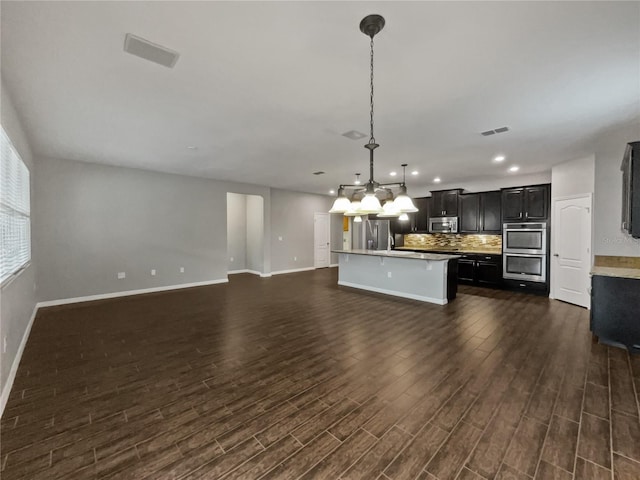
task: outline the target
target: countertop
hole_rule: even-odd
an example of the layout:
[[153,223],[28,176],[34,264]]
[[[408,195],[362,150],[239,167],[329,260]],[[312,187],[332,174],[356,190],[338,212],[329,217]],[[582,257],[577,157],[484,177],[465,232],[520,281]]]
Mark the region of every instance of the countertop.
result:
[[375,250],[354,249],[350,250],[332,250],[333,253],[338,253],[363,255],[398,258],[439,261],[446,261],[452,259],[456,259],[460,257],[459,255],[453,255],[429,253],[423,253],[404,251],[392,250],[388,252],[385,250]]
[[637,279],[640,279],[640,268],[611,267],[599,266],[594,266],[590,273],[591,275],[606,276]]
[[397,247],[394,249],[399,250],[424,251],[431,252],[440,251],[449,253],[454,252],[461,254],[474,254],[497,255],[502,255],[502,251],[498,249],[475,249],[467,248],[445,247],[423,247],[403,246],[401,247]]

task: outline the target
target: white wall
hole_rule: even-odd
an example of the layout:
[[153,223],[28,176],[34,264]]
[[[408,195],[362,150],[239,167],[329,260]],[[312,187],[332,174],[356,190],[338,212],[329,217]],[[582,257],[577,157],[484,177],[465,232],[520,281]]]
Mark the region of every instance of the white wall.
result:
[[590,156],[569,161],[556,165],[552,169],[551,177],[552,191],[552,199],[556,198],[576,195],[588,193],[594,193],[595,187],[595,155]]
[[[34,244],[41,264],[37,277],[39,301],[44,301],[226,279],[227,262],[226,215],[226,189],[215,182],[196,178],[63,160],[38,159],[36,163]],[[117,279],[117,272],[125,272],[126,279]],[[158,273],[151,277],[151,269]]]
[[627,143],[640,140],[640,122],[636,122],[613,129],[598,136],[595,140],[595,199],[594,203],[595,217],[594,251],[595,255],[627,256],[640,256],[640,239],[635,239],[621,231],[622,205],[622,173],[620,169],[625,148]]
[[252,271],[262,273],[270,273],[267,271],[263,270],[264,258],[264,251],[262,247],[264,243],[264,202],[262,197],[254,195],[246,195],[246,268]]
[[[5,337],[7,344],[6,351],[2,351],[0,358],[0,386],[1,390],[0,405],[0,414],[3,410],[18,366],[20,348],[27,331],[36,303],[35,281],[37,260],[32,247],[32,260],[29,266],[3,287],[0,293],[0,346]],[[34,201],[33,186],[36,175],[34,171],[31,151],[27,139],[16,111],[3,82],[0,86],[0,121],[22,159],[30,171],[32,213]]]
[[[301,193],[276,189],[272,189],[271,195],[272,205],[271,217],[272,231],[272,271],[278,271],[305,268],[310,268],[314,266],[314,212],[327,212],[331,207],[333,200],[330,196]],[[330,227],[331,231],[331,249],[341,248],[342,241],[341,236],[336,235],[336,231],[341,231],[342,215],[331,215]],[[331,263],[337,263],[337,259],[334,253]],[[336,223],[340,221],[340,228]]]
[[247,269],[246,257],[247,247],[247,206],[246,195],[231,193],[227,193],[227,245],[228,271],[243,270]]

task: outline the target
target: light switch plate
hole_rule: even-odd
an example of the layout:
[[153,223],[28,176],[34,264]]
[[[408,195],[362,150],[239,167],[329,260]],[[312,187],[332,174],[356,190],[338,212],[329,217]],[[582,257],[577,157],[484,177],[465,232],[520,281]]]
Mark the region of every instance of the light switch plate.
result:
[[126,278],[126,273],[124,272],[118,272],[117,274],[117,278],[119,279],[123,279]]

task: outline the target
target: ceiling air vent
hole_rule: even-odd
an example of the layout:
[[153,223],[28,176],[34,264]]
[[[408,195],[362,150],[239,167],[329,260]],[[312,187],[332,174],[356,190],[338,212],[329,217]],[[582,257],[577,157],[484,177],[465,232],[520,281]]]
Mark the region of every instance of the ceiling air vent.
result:
[[129,33],[125,35],[124,51],[131,54],[169,68],[173,68],[179,57],[179,53],[165,47],[158,45],[147,40]]
[[362,139],[362,138],[366,137],[366,134],[353,130],[341,134],[345,137],[354,140]]
[[323,171],[317,171],[312,173],[314,174],[312,175],[322,175],[326,173]]
[[502,127],[491,130],[489,130],[481,132],[481,135],[484,136],[488,136],[493,135],[499,133],[503,133],[509,131],[509,128],[505,126],[506,127]]

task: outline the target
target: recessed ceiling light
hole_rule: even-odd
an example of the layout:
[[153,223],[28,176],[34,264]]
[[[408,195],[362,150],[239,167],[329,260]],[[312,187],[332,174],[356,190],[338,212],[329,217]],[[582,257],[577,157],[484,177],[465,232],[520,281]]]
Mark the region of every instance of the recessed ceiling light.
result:
[[396,176],[397,174],[397,172],[393,171],[388,175],[392,176]]
[[511,172],[515,172],[519,170],[519,167],[517,166],[513,166],[509,168],[510,173]]
[[497,155],[499,156],[494,157],[494,161],[497,162],[503,162],[505,160],[505,156],[501,155]]
[[437,177],[432,180],[436,183],[440,183],[441,182],[441,178],[439,177]]
[[335,195],[335,190],[329,190],[329,194],[333,195],[334,193]]
[[415,176],[419,174],[419,172],[415,170],[411,172],[412,173],[410,174]]
[[196,146],[187,146],[186,148],[190,150],[196,150],[199,148]]

